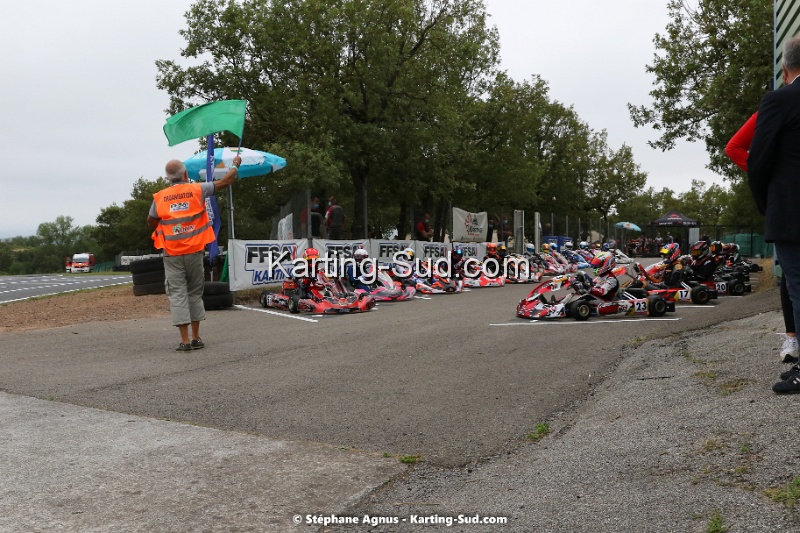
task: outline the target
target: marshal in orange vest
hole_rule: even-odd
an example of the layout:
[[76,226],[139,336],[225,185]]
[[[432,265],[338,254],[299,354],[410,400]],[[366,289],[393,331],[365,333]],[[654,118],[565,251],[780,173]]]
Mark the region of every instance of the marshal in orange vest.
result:
[[207,212],[200,185],[192,183],[181,183],[160,191],[153,195],[159,221],[158,226],[151,236],[157,249],[164,249],[167,255],[173,256],[182,255],[203,251],[205,245],[216,240]]

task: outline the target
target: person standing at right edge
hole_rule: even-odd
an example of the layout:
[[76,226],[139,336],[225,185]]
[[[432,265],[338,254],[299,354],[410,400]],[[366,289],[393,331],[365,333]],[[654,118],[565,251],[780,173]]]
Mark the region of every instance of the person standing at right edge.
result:
[[[768,93],[763,97],[758,112],[755,129],[747,161],[748,183],[758,209],[765,217],[764,237],[767,242],[774,242],[777,256],[783,270],[796,324],[800,321],[800,80],[800,37],[795,36],[785,44],[783,52],[783,80],[785,85],[779,89]],[[800,393],[800,362],[781,375],[781,380],[772,387],[777,394]]]

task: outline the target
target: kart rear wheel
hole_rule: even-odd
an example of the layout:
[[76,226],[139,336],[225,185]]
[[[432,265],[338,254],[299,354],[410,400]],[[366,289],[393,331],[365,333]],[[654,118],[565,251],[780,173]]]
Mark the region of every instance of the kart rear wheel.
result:
[[299,295],[292,295],[289,299],[287,303],[288,309],[293,314],[299,313]]
[[576,320],[581,321],[585,321],[590,317],[591,313],[591,308],[587,302],[580,300],[575,302],[571,306],[570,311],[570,315]]
[[691,289],[691,294],[690,294],[692,303],[699,305],[704,305],[708,303],[711,298],[711,294],[707,287],[702,285],[697,285]]
[[259,298],[259,303],[260,301],[261,306],[265,308],[268,307],[267,302],[268,291],[262,291]]
[[744,282],[738,280],[730,282],[729,286],[729,290],[730,294],[736,296],[740,296],[744,294],[746,290]]
[[661,297],[657,295],[652,295],[648,297],[648,305],[649,315],[653,317],[660,317],[664,316],[667,312],[667,302]]

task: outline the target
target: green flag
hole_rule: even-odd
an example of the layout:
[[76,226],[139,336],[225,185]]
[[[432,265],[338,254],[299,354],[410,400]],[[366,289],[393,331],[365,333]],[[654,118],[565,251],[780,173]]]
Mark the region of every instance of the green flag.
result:
[[187,109],[168,118],[163,130],[171,147],[187,140],[200,138],[222,131],[227,131],[241,138],[243,132],[247,102],[243,100],[225,100],[209,103]]

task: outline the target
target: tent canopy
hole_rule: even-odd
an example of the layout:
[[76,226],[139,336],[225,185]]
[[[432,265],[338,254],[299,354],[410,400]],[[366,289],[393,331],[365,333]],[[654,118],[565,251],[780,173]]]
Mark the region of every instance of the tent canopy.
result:
[[658,219],[654,220],[650,223],[651,226],[662,227],[671,227],[675,226],[682,227],[695,227],[699,226],[699,221],[690,218],[675,210],[670,210],[669,212]]

